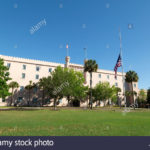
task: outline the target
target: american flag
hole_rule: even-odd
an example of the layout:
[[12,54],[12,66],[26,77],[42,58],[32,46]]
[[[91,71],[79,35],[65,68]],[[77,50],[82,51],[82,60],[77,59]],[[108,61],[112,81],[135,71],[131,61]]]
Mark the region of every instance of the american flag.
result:
[[117,78],[117,71],[118,67],[121,67],[122,66],[121,57],[121,56],[120,53],[116,64],[114,69],[115,73],[115,78]]

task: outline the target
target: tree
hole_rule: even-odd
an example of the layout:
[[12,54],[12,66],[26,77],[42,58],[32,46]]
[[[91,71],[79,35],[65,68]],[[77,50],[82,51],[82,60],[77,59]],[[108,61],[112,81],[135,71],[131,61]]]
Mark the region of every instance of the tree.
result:
[[103,101],[105,98],[104,87],[104,83],[98,83],[93,90],[92,94],[93,92],[94,101],[96,101],[94,102],[99,101],[99,107],[100,105],[100,101]]
[[80,72],[74,71],[73,69],[63,68],[59,66],[51,73],[51,77],[50,75],[47,80],[47,84],[46,89],[47,87],[47,93],[54,101],[54,109],[56,109],[56,107],[59,101],[58,100],[63,98],[63,97],[67,98],[68,102],[69,105],[70,103],[70,101],[74,99],[83,99],[86,95],[86,93],[87,87],[84,87],[84,78],[82,73]]
[[[67,88],[64,87],[63,91],[63,95],[67,98],[68,102],[68,106],[70,106],[70,101],[72,100],[74,92],[73,88],[74,88],[77,83],[78,76],[76,76],[76,72],[72,69],[64,68],[64,75],[65,81],[63,82],[68,84]],[[68,87],[69,85],[69,89]]]
[[[127,72],[126,75],[126,80],[125,78],[126,82],[131,83],[132,93],[131,92],[132,96],[133,102],[135,106],[134,94],[133,83],[134,82],[138,82],[139,78],[137,73],[135,71],[131,71],[131,70]],[[135,109],[135,107],[134,105],[134,109]]]
[[[125,94],[126,97],[129,97],[134,98],[132,97],[137,96],[137,92],[135,91],[126,91]],[[134,103],[134,110],[135,108],[135,101]]]
[[117,94],[118,104],[120,107],[121,109],[121,99],[119,97],[119,93],[121,92],[121,88],[117,87],[116,88]]
[[103,101],[104,103],[104,107],[106,104],[106,100],[109,100],[109,103],[111,99],[111,102],[115,103],[117,102],[118,92],[122,91],[121,90],[121,89],[114,86],[109,86],[111,85],[107,82],[101,82],[103,83],[98,83],[93,90],[94,101],[96,102],[99,101],[99,105],[100,105],[100,101]]
[[106,106],[106,100],[109,100],[112,96],[113,93],[111,92],[113,92],[110,86],[109,82],[104,82],[103,85],[103,90],[104,94],[103,92],[104,100],[104,106]]
[[28,92],[28,99],[27,104],[29,107],[30,103],[29,105],[30,102],[31,94],[32,89],[37,85],[31,81],[28,82],[30,83],[26,86],[25,87],[25,88]]
[[133,96],[131,95],[137,96],[137,92],[135,91],[126,91],[125,94],[127,96]]
[[143,89],[142,88],[139,92],[138,96],[138,100],[137,98],[139,104],[142,105],[146,103],[147,96],[145,90]]
[[109,88],[109,94],[110,92],[109,97],[110,98],[112,102],[116,104],[117,103],[118,93],[118,91],[119,93],[121,89],[117,87],[116,88],[113,84],[113,86]]
[[89,72],[90,74],[90,104],[91,110],[93,105],[92,96],[92,74],[93,72],[97,72],[98,66],[98,65],[95,60],[88,60],[85,62],[84,71],[85,72]]
[[9,83],[9,87],[12,89],[11,98],[10,107],[12,105],[14,92],[15,88],[18,88],[19,86],[19,84],[15,81],[13,81]]
[[150,87],[147,92],[147,103],[150,104]]
[[[63,89],[63,95],[67,98],[68,102],[68,105],[70,105],[70,101],[74,99],[83,100],[85,99],[83,98],[85,98],[87,94],[86,93],[88,89],[88,87],[84,86],[84,79],[85,81],[83,74],[80,72],[75,71],[72,69],[65,68],[64,71],[64,76],[66,81],[64,82],[68,83],[68,86],[65,86]],[[69,89],[68,87],[69,85]]]
[[109,90],[112,90],[110,88],[110,84],[107,82],[101,82],[103,83],[98,83],[95,87],[93,91],[93,95],[96,102],[98,100],[99,101],[99,105],[100,105],[100,101],[104,101],[104,107],[106,104],[106,100],[110,98],[111,98],[112,94],[111,92],[113,92]]
[[48,77],[47,92],[50,97],[54,100],[54,104],[53,107],[54,105],[54,110],[56,110],[56,106],[59,99],[63,98],[63,91],[62,91],[66,83],[64,80],[65,79],[64,76],[64,71],[62,67],[58,66],[51,74],[52,75]]
[[40,79],[38,83],[39,88],[42,90],[42,107],[44,105],[45,95],[45,94],[47,87],[47,79],[49,78],[44,77]]
[[4,65],[4,63],[3,59],[0,59],[0,98],[6,99],[4,98],[10,95],[9,91],[9,87],[7,83],[10,79],[11,81],[11,78],[9,76],[9,71],[8,73],[9,69],[9,68]]

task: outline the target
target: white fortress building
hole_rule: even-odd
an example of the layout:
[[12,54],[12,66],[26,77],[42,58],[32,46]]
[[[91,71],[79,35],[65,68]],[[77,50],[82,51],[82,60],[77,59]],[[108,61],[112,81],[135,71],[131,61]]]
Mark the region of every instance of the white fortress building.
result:
[[[29,81],[38,82],[40,78],[49,76],[52,71],[58,66],[72,68],[77,71],[82,71],[86,80],[86,84],[84,85],[90,85],[90,77],[89,73],[84,73],[84,61],[82,65],[70,63],[70,57],[66,57],[66,63],[64,64],[51,62],[36,60],[22,58],[12,57],[8,56],[0,55],[0,59],[1,57],[4,61],[4,63],[9,69],[10,77],[13,79],[10,81],[16,81],[18,82],[20,87],[18,88],[16,92],[18,91],[22,91],[25,87],[25,86],[29,84]],[[93,88],[97,83],[102,82],[108,82],[111,84],[109,85],[114,85],[117,87],[121,88],[122,93],[121,91],[120,95],[123,95],[123,90],[122,73],[120,72],[117,73],[117,79],[115,79],[115,73],[114,71],[104,70],[98,69],[97,72],[93,73]],[[67,104],[67,102],[64,98],[60,103],[59,105],[62,106],[66,106]],[[135,90],[138,94],[139,89],[138,88],[138,83],[134,83],[134,92]],[[127,90],[131,90],[131,88],[130,84],[126,83],[125,85],[125,89]],[[0,106],[4,106],[8,104],[3,100],[0,100]],[[23,95],[19,94],[16,98],[20,100],[25,99]],[[84,106],[87,104],[83,103],[85,104],[80,104],[80,106]],[[35,96],[30,99],[35,98]]]

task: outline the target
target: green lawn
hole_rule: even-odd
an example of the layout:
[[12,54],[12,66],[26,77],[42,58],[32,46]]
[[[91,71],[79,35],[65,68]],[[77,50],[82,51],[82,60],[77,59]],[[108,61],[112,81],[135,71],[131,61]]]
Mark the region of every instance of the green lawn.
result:
[[130,112],[124,115],[121,110],[118,109],[115,111],[107,109],[107,110],[102,109],[96,110],[92,110],[70,109],[63,109],[56,111],[45,109],[46,110],[23,111],[0,111],[0,136],[150,136],[150,111],[146,110],[137,110]]

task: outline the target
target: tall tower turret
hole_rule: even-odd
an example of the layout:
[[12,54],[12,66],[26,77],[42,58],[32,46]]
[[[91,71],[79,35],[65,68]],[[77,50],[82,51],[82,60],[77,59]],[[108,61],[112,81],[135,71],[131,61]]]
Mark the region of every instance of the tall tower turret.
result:
[[69,68],[70,61],[69,52],[69,45],[67,43],[66,48],[67,55],[65,59],[66,62],[65,67],[68,68]]
[[66,62],[65,67],[68,68],[69,68],[70,61],[70,57],[68,56],[66,56],[65,60]]

